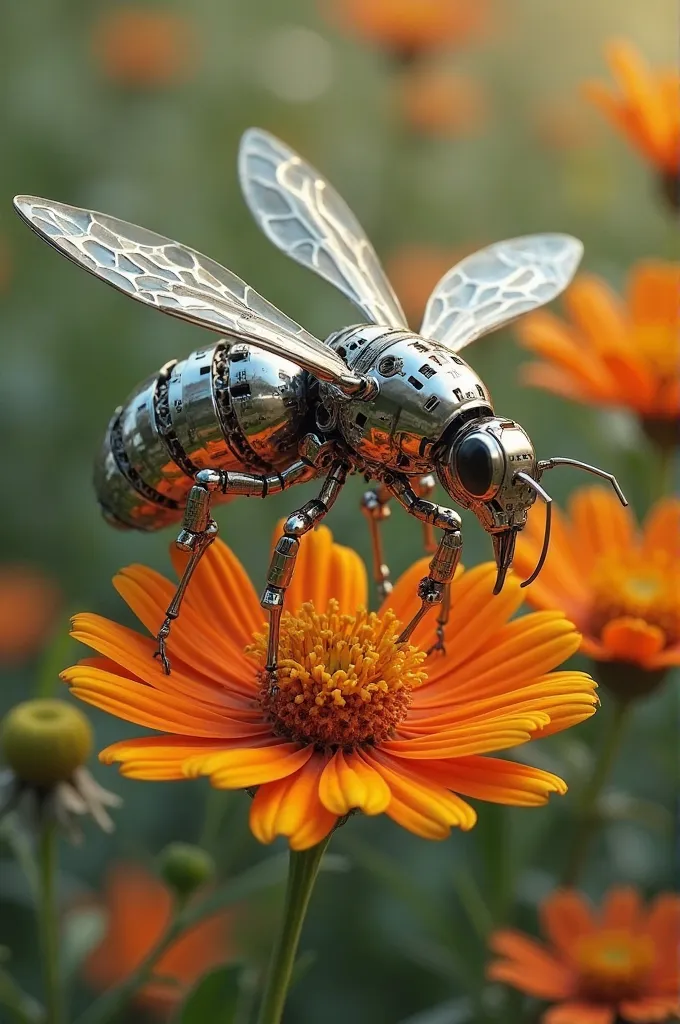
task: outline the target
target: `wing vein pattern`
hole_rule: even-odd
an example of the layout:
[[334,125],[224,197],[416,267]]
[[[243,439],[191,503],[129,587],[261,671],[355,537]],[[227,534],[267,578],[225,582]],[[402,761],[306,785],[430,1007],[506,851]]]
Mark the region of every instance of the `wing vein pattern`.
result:
[[297,362],[320,379],[349,386],[361,384],[337,354],[268,301],[241,279],[215,261],[190,248],[156,233],[111,216],[31,196],[16,196],[15,203],[18,212],[37,233],[68,258],[102,280],[135,299],[169,314],[214,331],[250,341],[271,352]]
[[244,196],[257,222],[267,237],[285,253],[331,283],[349,298],[372,322],[394,328],[407,327],[405,315],[374,250],[363,229],[345,202],[323,176],[286,145],[267,132],[253,128],[244,132],[239,155],[239,175]]
[[551,301],[569,284],[581,258],[583,246],[576,238],[562,234],[538,234],[498,242],[467,257],[446,273],[436,286],[427,304],[420,334],[439,341],[452,351],[458,351],[478,338]]

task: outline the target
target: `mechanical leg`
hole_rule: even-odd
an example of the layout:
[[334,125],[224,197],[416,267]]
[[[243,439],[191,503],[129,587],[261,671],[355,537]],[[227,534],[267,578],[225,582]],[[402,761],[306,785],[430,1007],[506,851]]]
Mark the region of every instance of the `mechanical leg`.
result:
[[[429,474],[421,477],[415,482],[414,490],[419,498],[430,499],[436,487],[436,481],[433,475]],[[422,525],[423,531],[423,541],[424,551],[429,554],[433,554],[437,546],[434,535],[434,529],[432,524],[427,521],[423,521]]]
[[191,578],[203,555],[218,534],[218,527],[210,513],[211,493],[218,491],[225,495],[230,494],[260,497],[275,493],[314,474],[315,470],[305,461],[299,460],[281,473],[264,477],[250,474],[205,469],[196,474],[196,481],[189,493],[185,508],[182,528],[176,542],[179,549],[191,554],[157,636],[158,649],[153,656],[160,659],[166,674],[170,674],[170,663],[167,653],[167,643],[172,622],[179,616],[182,602]]
[[380,600],[392,592],[392,585],[390,581],[390,570],[384,559],[381,529],[381,523],[390,516],[390,509],[388,505],[391,496],[384,484],[380,484],[374,488],[365,492],[361,502],[361,509],[367,520],[369,525],[372,553],[373,577]]
[[438,505],[418,496],[405,477],[395,477],[385,481],[387,488],[409,514],[420,520],[444,531],[430,564],[428,576],[421,580],[418,587],[418,595],[421,600],[421,607],[406,626],[399,637],[399,642],[406,642],[429,609],[435,605],[442,605],[437,622],[437,640],[431,650],[444,650],[444,630],[450,614],[449,586],[453,579],[461,555],[462,541],[460,517],[454,510]]
[[276,685],[280,625],[286,590],[292,579],[301,538],[323,519],[336,500],[345,482],[348,468],[345,462],[338,460],[333,463],[318,497],[309,501],[300,509],[292,513],[285,522],[282,535],[272,555],[265,588],[260,603],[269,616],[269,632],[266,667],[272,688]]

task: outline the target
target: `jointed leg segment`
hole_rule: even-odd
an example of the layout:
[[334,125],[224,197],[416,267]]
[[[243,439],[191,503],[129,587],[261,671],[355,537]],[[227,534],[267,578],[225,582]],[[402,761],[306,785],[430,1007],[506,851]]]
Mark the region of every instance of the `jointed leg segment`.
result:
[[195,483],[189,493],[185,508],[182,527],[176,542],[179,549],[191,554],[172,600],[166,612],[166,617],[157,635],[158,649],[153,656],[160,659],[166,674],[170,674],[170,663],[167,653],[167,643],[172,623],[179,615],[182,602],[191,578],[203,555],[218,534],[218,526],[210,515],[211,494],[219,491],[222,495],[233,494],[261,497],[283,490],[292,483],[298,482],[315,472],[306,461],[299,460],[280,474],[265,476],[205,469],[197,473]]
[[418,589],[418,595],[421,600],[421,606],[399,636],[399,642],[407,642],[429,609],[435,605],[442,605],[437,622],[437,641],[431,650],[444,649],[444,632],[450,613],[449,586],[453,579],[460,559],[462,546],[461,521],[457,513],[452,509],[438,505],[418,496],[405,477],[393,477],[386,481],[387,488],[409,514],[421,521],[444,531],[429,566],[428,576],[421,580]]
[[260,603],[269,616],[269,632],[266,667],[272,687],[276,685],[276,673],[281,619],[286,591],[292,579],[301,538],[323,519],[336,500],[345,482],[348,468],[344,462],[337,460],[331,467],[318,497],[309,501],[300,509],[290,515],[284,524],[283,533],[274,550],[270,564],[265,588]]

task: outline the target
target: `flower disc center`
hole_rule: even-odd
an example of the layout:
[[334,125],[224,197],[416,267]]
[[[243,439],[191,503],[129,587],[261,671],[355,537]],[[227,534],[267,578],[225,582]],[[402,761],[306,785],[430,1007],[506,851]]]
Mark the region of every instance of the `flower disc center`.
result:
[[654,961],[654,952],[650,939],[646,936],[636,936],[625,932],[612,930],[585,937],[578,946],[577,960],[582,973],[582,985],[586,994],[595,999],[614,1000],[636,996]]
[[382,616],[361,609],[355,616],[340,614],[338,601],[330,600],[327,612],[316,612],[312,603],[305,603],[296,614],[286,612],[282,617],[276,686],[272,687],[264,669],[267,643],[267,634],[257,634],[246,652],[258,661],[261,684],[260,701],[277,733],[302,743],[311,743],[321,748],[350,748],[371,742],[379,743],[389,738],[406,715],[412,699],[412,690],[424,681],[426,674],[421,668],[427,654],[406,643],[397,644],[401,624],[390,611]]
[[591,611],[591,627],[598,635],[607,623],[617,618],[629,618],[640,619],[661,629],[665,633],[667,645],[680,641],[680,602],[675,567],[660,557],[655,560],[638,552],[631,552],[627,557],[603,555],[596,565],[591,580],[594,599]]

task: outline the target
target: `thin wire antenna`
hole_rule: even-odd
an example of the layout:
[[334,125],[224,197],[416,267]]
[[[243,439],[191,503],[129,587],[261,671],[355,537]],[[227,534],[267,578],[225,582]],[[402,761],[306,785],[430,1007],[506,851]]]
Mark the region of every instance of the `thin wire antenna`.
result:
[[544,565],[548,552],[550,543],[552,519],[552,503],[553,499],[537,481],[527,474],[523,472],[519,472],[515,474],[515,480],[520,480],[524,483],[529,486],[541,497],[545,504],[546,510],[546,517],[543,544],[539,558],[535,568],[530,576],[520,584],[520,588],[525,588],[531,584],[539,575]]
[[615,476],[599,468],[575,459],[560,457],[554,457],[549,459],[538,461],[537,468],[539,479],[543,472],[561,465],[565,465],[572,466],[607,480],[611,483],[617,495],[623,506],[627,506],[629,504]]

